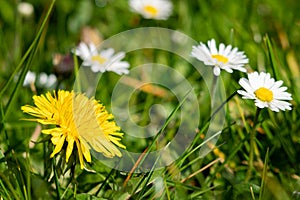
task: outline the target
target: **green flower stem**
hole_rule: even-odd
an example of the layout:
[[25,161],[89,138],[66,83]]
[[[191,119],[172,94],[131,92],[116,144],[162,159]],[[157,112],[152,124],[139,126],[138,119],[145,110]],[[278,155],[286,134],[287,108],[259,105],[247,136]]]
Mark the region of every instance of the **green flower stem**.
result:
[[247,173],[246,175],[245,182],[247,182],[251,179],[252,173],[253,163],[254,157],[255,143],[256,127],[257,123],[259,114],[261,109],[259,108],[257,108],[252,128],[250,132],[250,151],[248,165]]
[[213,75],[213,77],[211,89],[211,98],[214,99],[215,92],[216,88],[217,80],[218,80],[218,76]]
[[55,158],[52,159],[52,164],[54,175],[56,189],[57,199],[61,199],[61,195],[60,190],[59,182],[58,178],[59,180],[58,175],[56,169],[55,162]]

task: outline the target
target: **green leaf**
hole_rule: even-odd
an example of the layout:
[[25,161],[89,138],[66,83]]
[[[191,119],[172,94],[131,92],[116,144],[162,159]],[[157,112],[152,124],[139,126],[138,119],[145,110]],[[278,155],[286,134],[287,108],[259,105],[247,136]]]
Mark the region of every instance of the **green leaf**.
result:
[[32,195],[33,199],[50,199],[51,196],[50,195],[48,191],[49,191],[49,183],[47,181],[43,180],[43,178],[39,176],[33,175],[31,177],[32,186],[33,190],[32,191]]

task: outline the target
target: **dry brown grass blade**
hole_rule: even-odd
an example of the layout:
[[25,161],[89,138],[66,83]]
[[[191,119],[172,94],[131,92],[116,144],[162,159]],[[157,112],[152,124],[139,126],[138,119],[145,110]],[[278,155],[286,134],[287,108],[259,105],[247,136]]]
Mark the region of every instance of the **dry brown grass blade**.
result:
[[181,180],[180,182],[182,183],[191,178],[200,173],[214,164],[222,160],[222,158],[217,158],[217,159],[211,162],[197,171],[193,173],[187,177]]
[[86,26],[81,29],[81,41],[87,44],[92,43],[96,45],[96,46],[100,45],[100,44],[103,40],[102,34],[98,31],[99,30],[93,27]]
[[287,54],[286,58],[288,66],[289,66],[291,73],[292,71],[291,75],[292,74],[294,78],[299,78],[300,73],[299,68],[300,70],[300,67],[298,63],[296,58],[295,53],[294,51],[289,51]]
[[41,133],[42,127],[40,124],[38,124],[35,129],[32,135],[30,140],[29,147],[30,149],[34,147],[35,146],[35,142],[36,142]]
[[126,187],[127,184],[135,170],[138,166],[140,163],[142,159],[145,155],[148,150],[148,148],[146,148],[140,156],[136,162],[127,176],[123,184],[123,187]]
[[124,84],[130,86],[134,88],[138,88],[140,90],[144,92],[149,93],[155,96],[157,96],[163,98],[170,98],[170,96],[171,96],[167,90],[161,87],[154,85],[150,83],[144,83],[141,81],[127,76],[123,76],[121,80],[120,81]]
[[290,46],[289,42],[288,37],[281,24],[277,23],[276,24],[275,23],[278,35],[281,45],[284,50],[288,49]]

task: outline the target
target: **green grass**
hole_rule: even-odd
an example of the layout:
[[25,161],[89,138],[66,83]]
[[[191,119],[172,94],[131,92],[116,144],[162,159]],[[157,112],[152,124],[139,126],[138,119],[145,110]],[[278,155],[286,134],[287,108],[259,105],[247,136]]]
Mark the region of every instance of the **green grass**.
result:
[[[300,73],[299,61],[300,49],[300,4],[295,0],[282,1],[278,0],[228,1],[223,0],[203,1],[173,1],[174,7],[172,16],[166,21],[147,20],[129,10],[127,1],[105,0],[83,0],[75,3],[71,0],[55,1],[30,0],[34,8],[34,14],[26,19],[17,12],[17,1],[8,1],[2,0],[0,8],[0,172],[0,198],[5,199],[235,199],[300,199],[300,131],[300,111],[299,107]],[[82,170],[71,161],[65,165],[63,156],[56,158],[56,164],[50,156],[53,146],[46,135],[41,134],[33,147],[28,147],[34,133],[38,132],[38,123],[21,120],[27,117],[20,109],[25,104],[33,105],[32,95],[46,93],[49,89],[36,87],[36,92],[22,85],[27,71],[54,73],[53,58],[54,53],[68,54],[80,41],[81,28],[85,26],[91,26],[100,31],[104,40],[124,31],[141,27],[161,27],[179,31],[197,41],[205,42],[214,37],[218,43],[232,44],[245,52],[251,62],[247,68],[256,71],[267,71],[278,80],[283,80],[292,96],[293,110],[276,113],[266,109],[261,110],[256,126],[254,170],[249,181],[245,181],[249,160],[250,145],[248,132],[251,132],[256,109],[252,100],[244,100],[235,93],[239,88],[238,79],[247,75],[239,72],[230,74],[223,71],[221,75],[227,99],[223,105],[226,110],[224,127],[215,146],[210,146],[210,141],[203,140],[207,132],[212,112],[210,98],[206,79],[190,64],[177,55],[158,49],[145,49],[129,52],[125,58],[130,64],[132,69],[139,65],[154,62],[166,65],[181,73],[192,86],[197,96],[200,116],[194,120],[200,124],[195,129],[196,135],[189,147],[170,165],[155,170],[161,160],[153,160],[152,170],[137,173],[125,172],[110,168],[94,157],[92,163],[87,165],[90,171]],[[148,138],[137,138],[126,132],[123,141],[128,150],[146,154],[137,162],[131,161],[132,171],[143,169],[143,163],[149,154],[155,150],[164,147],[175,135],[180,123],[179,117],[182,105],[188,100],[187,96],[180,101],[171,94],[161,96],[143,91],[134,91],[129,101],[131,116],[137,124],[144,126],[150,123],[149,110],[153,104],[161,104],[166,112],[161,114],[169,119]],[[102,74],[94,97],[99,100],[111,111],[111,98],[115,85],[122,77],[110,72]],[[81,60],[75,60],[75,71],[70,76],[60,79],[60,88],[72,91]],[[199,156],[199,149],[205,145],[211,151],[203,157]],[[164,91],[166,88],[155,85]],[[200,67],[206,67],[194,61]],[[106,6],[100,7],[101,2]]]

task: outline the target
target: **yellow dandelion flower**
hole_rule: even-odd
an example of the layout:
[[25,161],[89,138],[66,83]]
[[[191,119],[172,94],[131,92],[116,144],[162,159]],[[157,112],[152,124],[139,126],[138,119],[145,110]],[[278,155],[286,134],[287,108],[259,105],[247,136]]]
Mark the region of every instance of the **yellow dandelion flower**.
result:
[[35,106],[25,105],[20,108],[25,112],[37,118],[33,119],[29,119],[47,125],[55,125],[57,127],[43,130],[42,133],[51,135],[52,136],[51,140],[55,147],[50,157],[52,157],[61,151],[66,140],[67,143],[66,154],[66,163],[73,151],[75,142],[78,151],[78,155],[81,167],[84,168],[84,158],[87,162],[91,162],[91,157],[90,150],[91,148],[107,157],[112,157],[116,156],[121,157],[122,155],[117,147],[126,148],[120,141],[124,133],[119,133],[120,129],[113,120],[113,115],[108,113],[103,105],[94,99],[93,98],[89,98],[83,94],[61,90],[57,91],[57,95],[54,91],[53,97],[49,91],[46,95],[33,96]]

